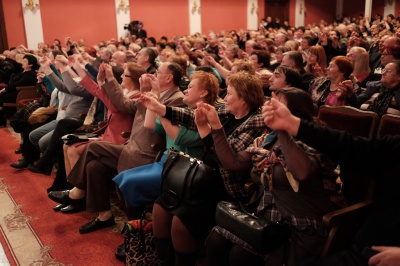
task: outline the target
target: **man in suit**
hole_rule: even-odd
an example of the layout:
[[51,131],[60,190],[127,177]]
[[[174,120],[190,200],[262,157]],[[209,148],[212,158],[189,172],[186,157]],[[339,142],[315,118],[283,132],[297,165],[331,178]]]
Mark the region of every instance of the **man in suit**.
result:
[[[127,144],[121,145],[98,141],[90,143],[67,178],[70,183],[75,186],[72,190],[58,191],[53,191],[49,193],[49,197],[56,202],[66,204],[83,204],[86,200],[86,210],[92,212],[98,212],[99,216],[92,221],[80,227],[79,232],[82,234],[92,232],[99,229],[112,226],[115,224],[113,215],[110,208],[109,191],[109,182],[116,173],[131,168],[140,166],[146,164],[152,163],[157,153],[151,146],[155,144],[165,144],[165,136],[156,134],[144,128],[144,121],[146,112],[146,108],[136,99],[132,99],[128,100],[123,97],[122,91],[119,87],[114,78],[110,76],[102,87],[108,96],[121,112],[127,113],[129,112],[134,113],[135,117],[130,138]],[[160,102],[169,106],[182,106],[183,95],[178,86],[184,71],[177,63],[167,62],[162,64],[156,73],[155,78],[145,75],[141,77],[141,93],[159,88],[160,96]]]
[[144,48],[140,50],[136,56],[136,62],[140,65],[145,68],[147,73],[152,74],[154,74],[155,73],[157,69],[155,65],[155,61],[157,57],[157,55],[156,51],[151,48]]

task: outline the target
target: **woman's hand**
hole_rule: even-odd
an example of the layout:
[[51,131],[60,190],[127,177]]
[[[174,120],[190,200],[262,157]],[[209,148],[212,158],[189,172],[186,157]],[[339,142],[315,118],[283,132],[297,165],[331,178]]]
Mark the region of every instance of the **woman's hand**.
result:
[[152,84],[150,82],[150,76],[153,76],[148,74],[143,74],[139,79],[140,88],[140,92],[144,93],[147,92],[151,91],[152,87]]
[[157,95],[151,92],[145,92],[147,93],[142,93],[139,99],[142,104],[149,110],[161,116],[163,116],[166,114],[161,111],[164,110],[165,110],[165,106],[159,102],[158,97]]
[[206,116],[207,122],[208,123],[209,123],[212,129],[216,130],[222,128],[222,125],[219,118],[216,110],[214,106],[208,104],[203,102],[199,102],[198,104],[197,102],[197,109],[198,109]]
[[195,111],[195,123],[198,128],[202,128],[203,127],[208,126],[208,120],[206,115],[201,108],[197,108]]
[[292,115],[287,106],[280,102],[275,93],[273,91],[271,100],[265,102],[262,109],[262,116],[266,125],[273,130],[283,130],[287,131],[291,135],[296,136],[300,123],[300,119]]
[[105,82],[105,73],[104,64],[106,63],[102,62],[99,67],[99,69],[97,77],[97,82],[99,86],[102,86]]
[[324,71],[323,70],[319,65],[320,64],[316,63],[313,68],[315,76],[320,77],[324,77],[325,75]]
[[109,82],[113,80],[114,80],[114,76],[112,70],[112,66],[109,64],[104,64],[105,76],[106,80]]
[[43,81],[44,76],[45,78],[45,74],[42,72],[37,72],[37,83],[42,83]]
[[338,91],[337,89],[336,96],[340,99],[344,98],[348,98],[351,97],[354,93],[354,86],[352,81],[350,80],[345,80],[339,84]]

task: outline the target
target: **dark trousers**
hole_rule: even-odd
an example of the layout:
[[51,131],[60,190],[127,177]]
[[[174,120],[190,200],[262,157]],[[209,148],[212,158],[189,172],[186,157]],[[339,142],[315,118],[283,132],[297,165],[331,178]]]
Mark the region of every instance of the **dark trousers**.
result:
[[67,178],[72,185],[78,188],[86,191],[86,210],[90,212],[98,212],[110,210],[110,192],[109,185],[110,181],[117,172],[117,167],[120,155],[124,146],[123,145],[100,141],[95,141],[88,144],[86,148],[71,171],[70,175]]

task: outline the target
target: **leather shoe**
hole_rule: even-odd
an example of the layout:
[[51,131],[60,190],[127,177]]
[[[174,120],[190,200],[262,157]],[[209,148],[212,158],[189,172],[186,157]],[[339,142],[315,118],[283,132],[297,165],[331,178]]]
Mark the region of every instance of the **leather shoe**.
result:
[[40,167],[37,165],[29,164],[27,168],[28,168],[28,170],[32,172],[41,174],[46,175],[51,175],[52,170],[52,166]]
[[29,163],[24,157],[22,160],[21,160],[17,163],[11,163],[10,166],[17,169],[24,169],[28,167]]
[[53,207],[54,212],[55,211],[59,211],[63,208],[69,206],[65,204],[59,204]]
[[72,205],[70,204],[77,205],[83,205],[86,201],[86,199],[85,198],[77,199],[71,199],[69,196],[70,190],[64,190],[62,191],[51,191],[48,193],[48,197],[52,200],[58,203],[61,203],[67,205]]
[[124,262],[126,261],[125,244],[125,243],[122,244],[117,247],[117,252],[115,254],[116,259],[120,261]]
[[114,216],[111,216],[110,218],[104,221],[100,221],[98,218],[98,217],[93,220],[90,222],[80,227],[79,230],[80,233],[83,234],[89,233],[94,231],[108,227],[111,227],[115,225]]
[[71,204],[67,206],[66,206],[62,208],[61,207],[61,211],[62,213],[66,213],[68,214],[80,212],[85,210],[85,208],[86,208],[84,204],[74,205],[76,204]]

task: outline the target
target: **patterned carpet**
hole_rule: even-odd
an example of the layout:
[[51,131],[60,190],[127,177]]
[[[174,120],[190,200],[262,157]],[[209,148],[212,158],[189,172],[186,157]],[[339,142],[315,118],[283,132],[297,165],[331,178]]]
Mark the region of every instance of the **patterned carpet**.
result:
[[[8,129],[0,128],[0,241],[10,265],[34,266],[38,265],[45,266],[49,265],[56,266],[103,265],[124,265],[115,259],[114,254],[117,246],[122,243],[123,239],[119,233],[126,219],[125,214],[116,206],[114,198],[113,211],[116,218],[117,225],[111,228],[101,230],[85,235],[79,234],[78,230],[79,226],[91,220],[96,214],[83,212],[72,214],[65,214],[53,211],[54,202],[48,199],[45,189],[51,185],[54,175],[46,176],[32,173],[26,170],[15,170],[8,165],[12,162],[16,162],[19,156],[13,152],[19,147],[19,142]],[[2,252],[0,247],[0,265],[7,265],[2,258]]]

